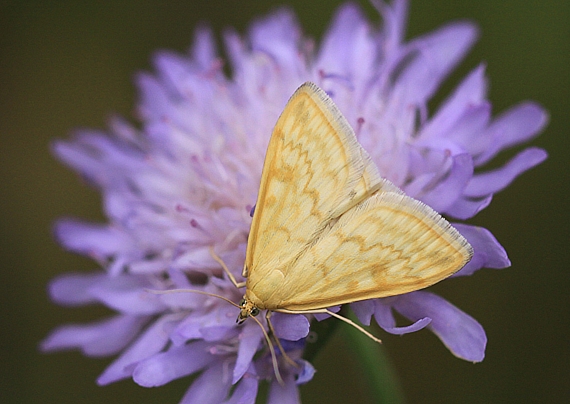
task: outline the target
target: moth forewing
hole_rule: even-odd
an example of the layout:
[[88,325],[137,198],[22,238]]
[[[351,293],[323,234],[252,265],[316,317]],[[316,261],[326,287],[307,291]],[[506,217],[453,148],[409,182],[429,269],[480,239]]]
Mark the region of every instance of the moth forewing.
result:
[[247,276],[261,264],[273,261],[286,262],[298,255],[327,224],[332,219],[338,216],[388,183],[379,176],[377,169],[364,149],[359,145],[349,124],[329,97],[313,83],[305,83],[294,93],[277,122],[268,146],[254,215],[249,236],[244,272]]

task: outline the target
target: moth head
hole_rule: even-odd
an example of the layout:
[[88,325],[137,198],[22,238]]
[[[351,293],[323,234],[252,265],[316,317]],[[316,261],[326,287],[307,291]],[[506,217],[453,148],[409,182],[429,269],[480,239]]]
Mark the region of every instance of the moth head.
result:
[[254,317],[258,315],[260,311],[255,305],[244,296],[240,302],[239,306],[240,308],[240,312],[236,321],[236,323],[240,324],[244,322],[250,315]]

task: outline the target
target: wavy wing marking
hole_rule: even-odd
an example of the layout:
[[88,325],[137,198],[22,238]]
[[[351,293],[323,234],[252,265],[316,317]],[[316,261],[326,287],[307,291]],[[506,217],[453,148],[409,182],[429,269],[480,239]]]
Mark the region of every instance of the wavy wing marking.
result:
[[244,273],[250,285],[267,275],[269,271],[283,269],[314,242],[331,221],[353,206],[380,189],[397,190],[395,186],[380,177],[376,167],[366,152],[359,144],[349,124],[328,96],[313,83],[305,83],[292,96],[276,124],[267,150],[257,202],[249,236]]
[[387,192],[374,195],[350,210],[294,263],[292,267],[281,273],[279,287],[275,289],[276,276],[268,276],[266,283],[260,281],[253,290],[254,294],[264,301],[268,309],[307,310],[327,307],[366,299],[390,296],[409,292],[427,287],[451,275],[463,267],[472,257],[472,248],[459,232],[437,213],[423,203],[401,194]]

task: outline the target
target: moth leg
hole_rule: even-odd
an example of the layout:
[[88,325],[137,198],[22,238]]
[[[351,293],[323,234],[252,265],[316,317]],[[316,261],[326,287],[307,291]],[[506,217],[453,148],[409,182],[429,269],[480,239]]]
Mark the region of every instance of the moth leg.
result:
[[349,319],[345,317],[331,311],[327,309],[303,310],[296,311],[294,310],[278,309],[277,312],[292,314],[316,314],[321,313],[328,314],[354,327],[374,341],[378,343],[382,343],[382,341],[367,331],[361,326]]
[[260,327],[265,338],[268,344],[270,351],[274,373],[278,382],[282,386],[286,385],[285,384],[280,374],[277,360],[275,350],[272,343],[270,338],[264,327],[261,323],[256,317],[250,316]]
[[246,286],[246,282],[242,282],[238,283],[235,278],[221,258],[216,254],[212,246],[210,246],[209,249],[210,254],[214,260],[220,264],[236,288],[242,288]]
[[289,357],[289,356],[285,351],[280,342],[278,337],[277,337],[273,326],[270,320],[271,312],[272,311],[268,310],[266,312],[266,320],[268,325],[269,331],[269,335],[272,336],[285,360],[291,365],[299,369],[299,365]]

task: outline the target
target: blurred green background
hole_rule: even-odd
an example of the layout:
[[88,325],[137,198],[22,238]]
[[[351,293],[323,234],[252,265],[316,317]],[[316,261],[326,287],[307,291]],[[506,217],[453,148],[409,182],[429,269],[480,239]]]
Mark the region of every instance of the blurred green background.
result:
[[[105,128],[107,118],[114,112],[132,119],[137,96],[132,79],[135,71],[150,70],[153,51],[166,48],[184,53],[190,45],[196,23],[207,22],[218,32],[231,25],[243,33],[249,22],[283,3],[244,1],[163,2],[130,0],[117,2],[27,1],[1,1],[0,10],[1,259],[1,310],[2,316],[0,394],[1,402],[34,403],[177,402],[190,382],[187,378],[156,389],[143,389],[130,380],[99,388],[94,381],[111,359],[89,359],[76,352],[43,355],[37,352],[37,344],[54,327],[65,322],[87,322],[108,313],[102,307],[71,309],[54,306],[46,296],[46,284],[52,277],[67,271],[87,271],[96,268],[93,262],[62,250],[52,239],[50,227],[56,218],[70,215],[92,220],[102,220],[99,193],[82,185],[75,174],[57,162],[49,152],[50,140],[67,136],[74,127]],[[468,278],[455,279],[435,287],[436,291],[473,316],[485,327],[489,341],[485,361],[477,365],[454,358],[432,334],[424,330],[401,338],[379,333],[410,403],[570,402],[569,295],[570,285],[568,243],[569,153],[570,3],[565,0],[527,1],[415,1],[411,3],[408,37],[427,32],[452,19],[475,20],[481,28],[481,40],[443,88],[443,95],[482,60],[486,62],[495,114],[524,99],[535,99],[549,110],[552,120],[544,133],[531,143],[546,149],[551,155],[547,162],[521,177],[471,222],[489,228],[507,249],[514,266],[504,270],[483,270]],[[317,375],[301,392],[305,403],[372,402],[362,379],[362,369],[340,332],[316,360]],[[289,0],[308,36],[320,38],[340,1]],[[375,22],[379,20],[370,3],[361,1],[362,7]],[[502,162],[515,152],[501,154]]]

